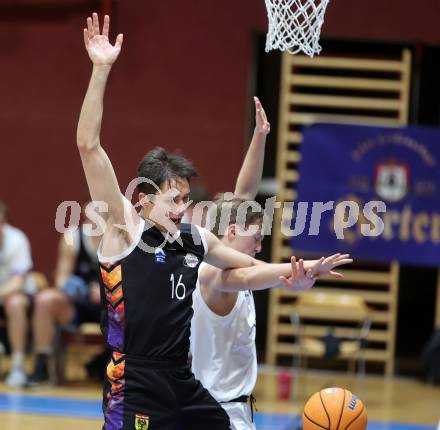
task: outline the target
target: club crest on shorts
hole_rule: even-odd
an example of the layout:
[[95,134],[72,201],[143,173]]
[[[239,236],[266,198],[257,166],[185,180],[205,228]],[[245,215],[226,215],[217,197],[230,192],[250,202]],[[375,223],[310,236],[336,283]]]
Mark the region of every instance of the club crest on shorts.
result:
[[166,255],[162,248],[156,248],[154,253],[155,253],[156,264],[157,263],[165,263]]
[[138,414],[136,414],[135,419],[135,429],[138,430],[147,430],[149,427],[149,416]]
[[199,262],[199,261],[198,257],[193,254],[189,253],[184,257],[184,263],[183,261],[184,266],[186,266],[191,268],[195,268]]

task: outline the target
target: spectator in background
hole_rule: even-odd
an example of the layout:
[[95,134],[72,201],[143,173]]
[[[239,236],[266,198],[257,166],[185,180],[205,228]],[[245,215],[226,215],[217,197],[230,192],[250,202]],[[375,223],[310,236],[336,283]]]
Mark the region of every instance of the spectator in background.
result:
[[[29,380],[30,385],[47,382],[49,378],[48,361],[53,351],[53,344],[56,325],[64,325],[71,324],[78,326],[85,322],[100,322],[100,293],[98,279],[97,251],[101,236],[91,236],[84,233],[84,222],[79,227],[68,231],[60,238],[55,276],[55,287],[40,292],[35,299],[35,306],[33,319],[34,347],[36,355],[34,370]],[[83,206],[83,213],[86,221],[94,225],[93,221],[89,218],[85,209],[90,200],[88,199]]]
[[24,369],[24,362],[28,328],[28,310],[31,304],[31,297],[37,288],[28,275],[32,267],[32,263],[29,240],[23,232],[7,223],[7,209],[5,204],[0,201],[0,312],[6,316],[8,338],[11,348],[11,367],[6,379],[6,384],[13,387],[23,387],[26,383],[26,375]]

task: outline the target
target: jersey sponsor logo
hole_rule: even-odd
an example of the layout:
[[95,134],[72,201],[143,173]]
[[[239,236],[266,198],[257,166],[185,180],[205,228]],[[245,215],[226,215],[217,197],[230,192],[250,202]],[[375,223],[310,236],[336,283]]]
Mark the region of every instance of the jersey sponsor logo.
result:
[[149,416],[138,414],[136,414],[135,421],[135,430],[147,430],[149,426]]
[[162,248],[156,248],[155,251],[155,255],[156,263],[165,263],[166,255]]
[[183,261],[184,266],[190,267],[191,268],[195,268],[199,262],[199,261],[198,257],[193,254],[189,253],[185,255],[184,262]]

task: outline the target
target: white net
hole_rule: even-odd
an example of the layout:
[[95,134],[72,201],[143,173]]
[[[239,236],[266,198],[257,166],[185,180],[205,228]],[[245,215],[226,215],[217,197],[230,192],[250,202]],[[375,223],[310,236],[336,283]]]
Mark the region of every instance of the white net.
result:
[[296,54],[302,51],[311,57],[320,53],[321,49],[319,42],[321,30],[324,20],[325,13],[329,0],[265,0],[268,14],[269,26],[266,42],[266,52],[276,49],[283,51],[287,50],[290,54]]

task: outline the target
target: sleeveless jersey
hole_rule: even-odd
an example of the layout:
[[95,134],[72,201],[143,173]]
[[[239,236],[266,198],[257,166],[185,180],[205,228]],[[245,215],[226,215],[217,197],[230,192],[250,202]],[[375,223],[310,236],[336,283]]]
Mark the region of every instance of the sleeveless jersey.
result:
[[141,220],[137,236],[131,247],[122,254],[111,258],[106,258],[99,254],[101,277],[101,298],[103,309],[101,321],[101,329],[110,348],[115,352],[148,359],[186,361],[189,350],[190,324],[193,313],[192,306],[192,294],[196,286],[198,275],[198,268],[207,251],[206,241],[201,231],[196,227],[189,224],[182,224],[179,232],[173,236],[161,232],[148,221]]
[[[233,309],[227,316],[220,316],[214,313],[208,306],[202,296],[199,281],[193,296],[193,302],[194,314],[191,326],[191,339],[192,369],[194,374],[209,391],[218,402],[226,402],[244,395],[250,395],[254,388],[257,377],[257,362],[255,342],[256,322],[255,306],[251,291],[240,291]],[[199,271],[203,270],[204,262],[200,267]]]

